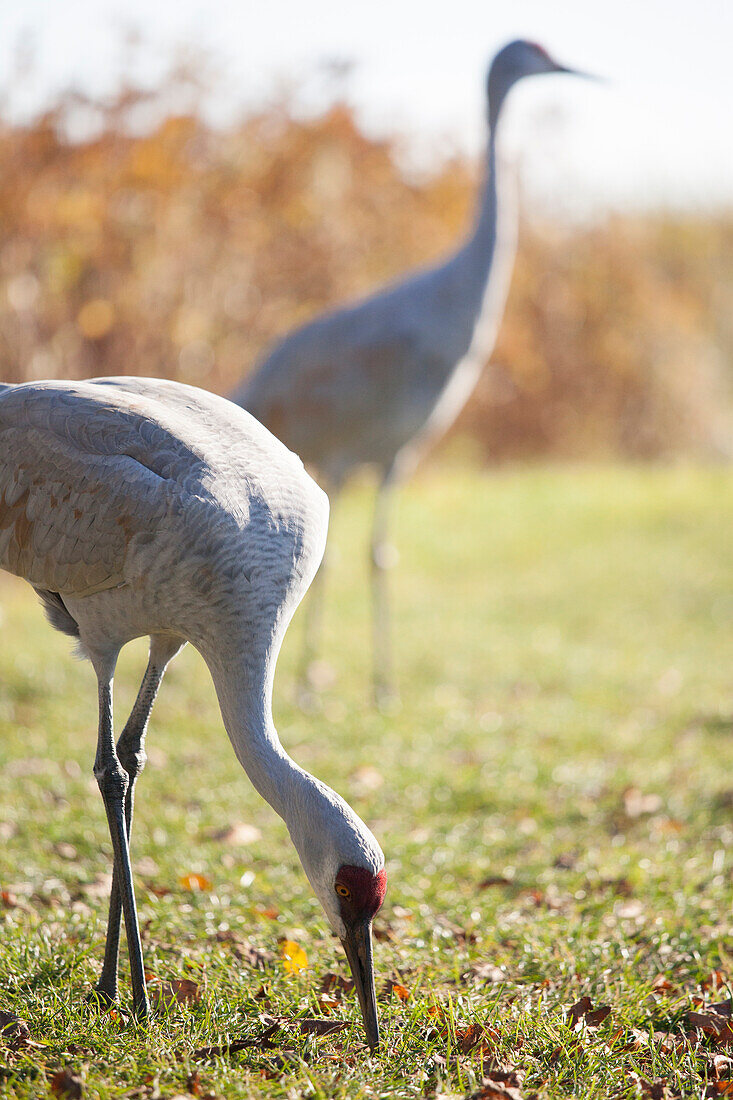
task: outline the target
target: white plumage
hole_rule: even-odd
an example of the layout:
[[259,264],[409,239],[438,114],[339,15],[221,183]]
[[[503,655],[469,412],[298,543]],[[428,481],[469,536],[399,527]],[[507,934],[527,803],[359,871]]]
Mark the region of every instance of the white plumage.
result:
[[[76,382],[50,382],[0,387],[0,567],[28,580],[40,592],[53,625],[74,636],[94,667],[99,682],[100,720],[95,772],[105,801],[115,853],[115,869],[105,963],[97,993],[108,1000],[116,995],[120,900],[124,907],[136,1010],[148,1011],[128,851],[134,783],[145,762],[144,739],[149,714],[167,663],[188,640],[199,650],[212,673],[224,721],[237,755],[256,788],[285,820],[306,872],[334,930],[341,937],[355,973],[370,1044],[378,1041],[369,931],[373,911],[345,906],[343,890],[334,889],[343,868],[384,891],[383,855],[371,832],[336,793],[301,769],[283,750],[272,721],[271,702],[275,664],[286,626],[319,566],[326,539],[329,501],[304,470],[301,462],[248,414],[226,400],[188,386],[159,380],[121,378]],[[115,751],[112,729],[112,679],[120,648],[131,638],[151,636],[150,660],[137,701]]]

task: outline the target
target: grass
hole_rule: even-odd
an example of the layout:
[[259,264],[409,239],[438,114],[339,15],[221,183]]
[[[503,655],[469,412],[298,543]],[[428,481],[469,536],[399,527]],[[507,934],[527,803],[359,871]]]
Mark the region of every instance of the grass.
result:
[[[389,977],[410,992],[384,991],[382,1052],[367,1057],[351,995],[332,1007],[330,1016],[351,1025],[333,1036],[302,1035],[294,1019],[321,1015],[320,978],[347,968],[307,885],[283,825],[251,789],[226,740],[206,669],[190,647],[171,667],[153,715],[147,769],[140,782],[133,854],[147,968],[160,980],[190,978],[200,987],[198,1002],[160,1010],[146,1028],[125,1021],[131,990],[123,951],[121,1013],[97,1014],[84,1002],[102,956],[110,843],[92,769],[97,711],[92,670],[71,658],[66,640],[48,629],[29,589],[7,577],[0,585],[0,867],[6,907],[0,906],[0,1007],[27,1020],[34,1044],[0,1042],[0,1095],[21,1098],[47,1095],[49,1077],[67,1064],[81,1077],[87,1097],[168,1097],[191,1090],[228,1097],[377,1097],[467,1094],[503,1065],[506,1096],[632,1097],[661,1078],[671,1095],[700,1096],[725,1069],[725,1049],[689,1026],[686,1013],[729,996],[733,971],[731,850],[733,790],[733,487],[727,470],[540,469],[483,474],[432,470],[400,493],[393,532],[402,557],[393,573],[395,656],[403,706],[395,715],[377,715],[366,705],[369,657],[364,543],[372,495],[360,486],[341,501],[334,518],[324,657],[336,675],[317,714],[303,714],[292,704],[301,625],[297,615],[282,654],[276,687],[276,717],[282,739],[296,759],[342,792],[373,828],[388,855],[389,888],[376,949],[379,990]],[[131,704],[144,663],[146,646],[138,641],[123,656],[115,687],[118,722]],[[567,1007],[585,996],[612,1009],[603,1021],[568,1026]],[[198,1048],[262,1035],[281,1016],[268,1045],[204,1058]],[[284,936],[303,947],[310,966],[288,974],[277,943]],[[241,845],[216,836],[238,821],[254,825],[262,835]],[[247,963],[247,943],[270,953],[262,970]],[[201,891],[180,884],[190,874],[203,875]]]

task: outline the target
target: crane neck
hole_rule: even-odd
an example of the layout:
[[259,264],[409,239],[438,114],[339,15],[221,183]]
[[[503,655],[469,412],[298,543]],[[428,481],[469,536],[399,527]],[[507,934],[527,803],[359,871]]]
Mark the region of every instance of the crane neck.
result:
[[482,255],[487,268],[490,268],[496,234],[498,195],[496,146],[496,129],[493,125],[489,131],[486,152],[483,183],[479,195],[474,228],[469,244]]
[[265,661],[263,670],[258,670],[255,662],[248,662],[244,659],[222,660],[217,653],[211,654],[201,650],[211,672],[224,724],[236,755],[256,790],[287,824],[294,794],[302,787],[307,775],[286,752],[281,743],[273,722],[271,702],[274,661]]
[[507,94],[515,82],[515,77],[507,74],[504,68],[494,63],[490,69],[487,82],[487,112],[488,134],[483,186],[481,191],[474,232],[472,240],[480,250],[485,249],[485,262],[490,267],[496,239],[497,227],[497,196],[498,188],[497,177],[498,169],[496,147],[499,124]]

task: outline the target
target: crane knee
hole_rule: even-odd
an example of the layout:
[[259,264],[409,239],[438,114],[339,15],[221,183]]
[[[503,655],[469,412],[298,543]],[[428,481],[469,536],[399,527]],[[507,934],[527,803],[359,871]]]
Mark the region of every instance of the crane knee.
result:
[[94,774],[99,788],[105,803],[110,799],[124,801],[130,782],[130,778],[126,770],[116,761],[99,766],[95,765]]

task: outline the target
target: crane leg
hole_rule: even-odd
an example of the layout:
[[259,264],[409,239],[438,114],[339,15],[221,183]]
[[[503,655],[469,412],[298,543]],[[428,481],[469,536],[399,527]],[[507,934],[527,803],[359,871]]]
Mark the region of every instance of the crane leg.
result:
[[[124,799],[124,829],[129,864],[129,850],[134,804],[134,789],[136,781],[144,768],[147,759],[144,745],[150,714],[168,663],[181,647],[181,643],[172,639],[156,638],[151,639],[150,658],[133,709],[117,742],[116,753],[117,761],[128,778]],[[103,968],[93,995],[104,1004],[111,1004],[117,996],[118,964],[121,917],[124,904],[124,877],[115,854]],[[130,947],[130,958],[136,1012],[142,1006],[142,1015],[147,1011],[147,1001],[136,993],[133,961],[134,949]],[[128,946],[130,940],[128,917],[125,909],[125,919],[128,930]],[[142,956],[140,947],[140,963],[142,967]]]
[[378,709],[390,709],[396,701],[396,693],[393,687],[387,581],[386,572],[388,565],[388,548],[386,539],[393,484],[393,468],[386,473],[378,488],[376,497],[370,551],[371,562],[373,653],[373,700]]

